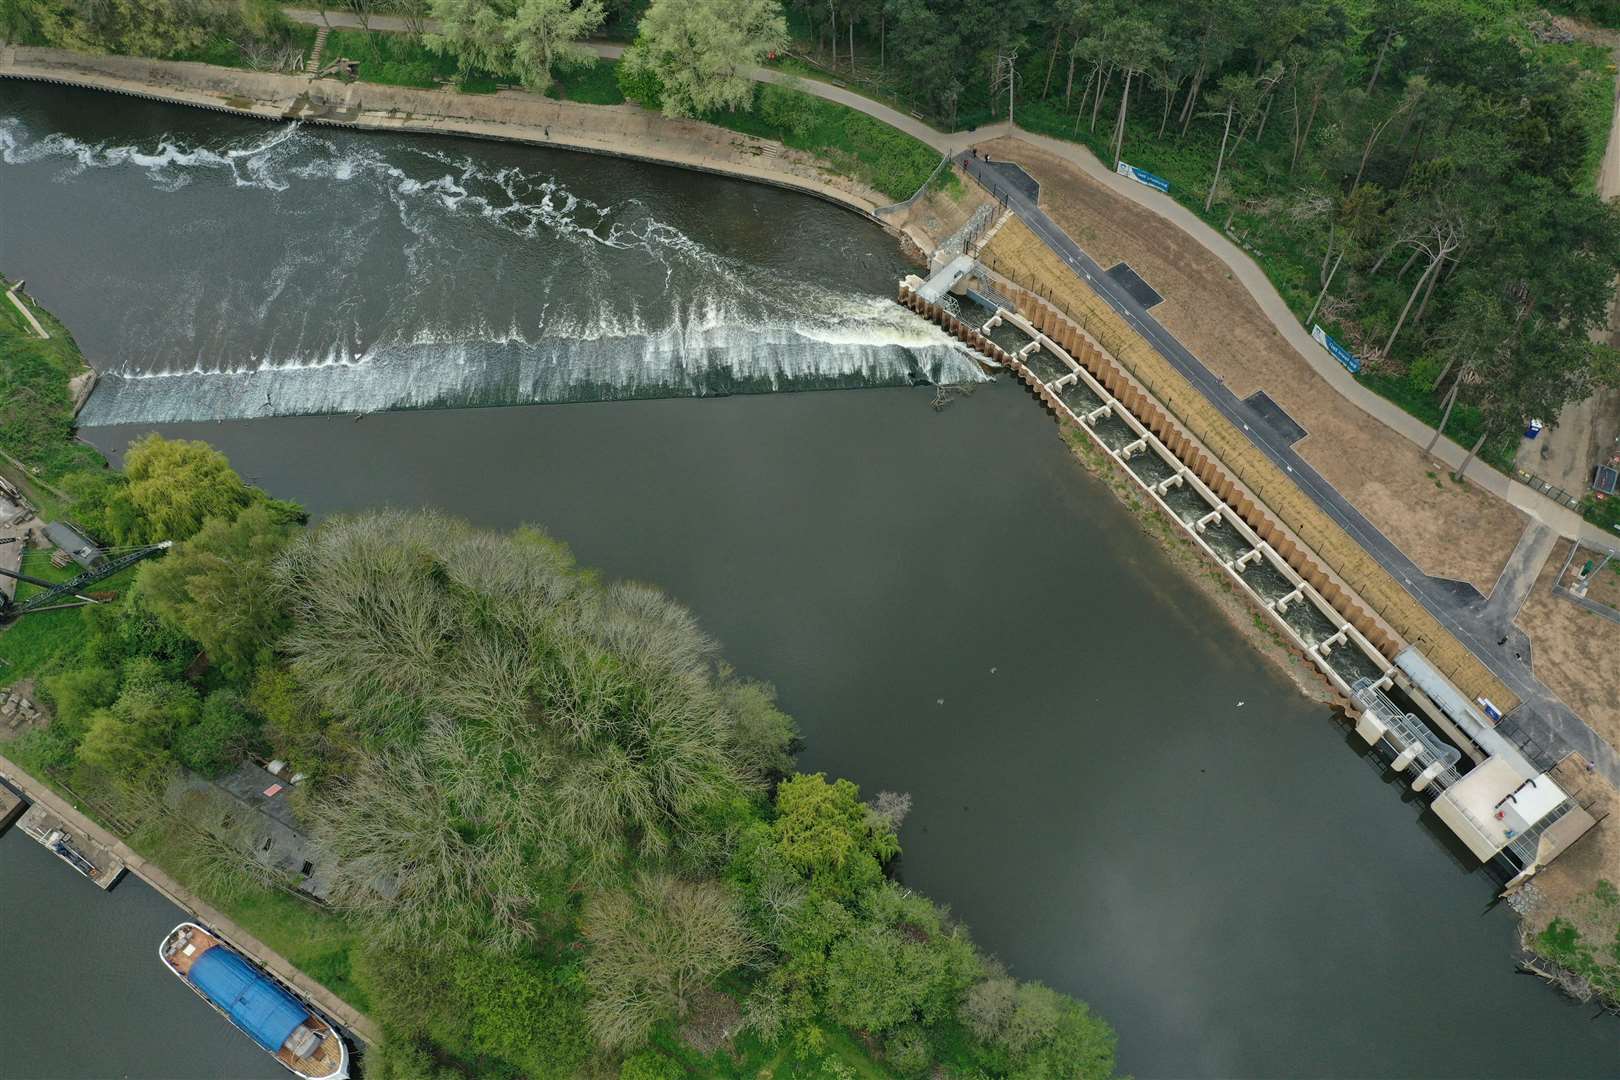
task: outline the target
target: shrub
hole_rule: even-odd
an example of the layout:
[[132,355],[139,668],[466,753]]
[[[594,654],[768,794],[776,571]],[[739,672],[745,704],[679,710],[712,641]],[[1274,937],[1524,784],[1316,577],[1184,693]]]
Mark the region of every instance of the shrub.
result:
[[581,995],[552,969],[543,966],[536,958],[526,955],[504,957],[480,952],[461,955],[455,962],[454,988],[458,1008],[466,1012],[470,1020],[470,1044],[476,1052],[493,1055],[517,1068],[528,1077],[571,1077],[577,1075],[592,1051],[586,1034]]
[[933,1057],[923,1032],[914,1025],[898,1029],[886,1039],[884,1045],[884,1058],[891,1068],[903,1075],[916,1075],[922,1073],[932,1062]]
[[646,1050],[626,1059],[620,1069],[619,1076],[620,1080],[679,1080],[686,1075],[686,1071],[676,1062],[654,1050]]
[[617,65],[615,72],[619,87],[625,99],[652,110],[662,110],[663,84],[652,65],[632,62],[631,55],[637,47],[633,45]]
[[214,777],[223,773],[240,760],[258,737],[259,724],[248,712],[240,695],[228,688],[208,694],[196,722],[180,730],[176,737],[175,750],[177,758],[188,767],[208,777]]
[[758,88],[758,109],[767,122],[801,139],[808,134],[817,122],[817,112],[815,100],[794,86],[766,83]]

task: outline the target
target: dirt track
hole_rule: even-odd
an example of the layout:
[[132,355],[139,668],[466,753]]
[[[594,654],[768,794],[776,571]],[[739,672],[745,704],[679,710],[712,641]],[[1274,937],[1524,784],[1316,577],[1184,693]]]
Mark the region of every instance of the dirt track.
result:
[[1040,206],[1104,267],[1124,259],[1166,298],[1152,313],[1241,398],[1262,389],[1309,433],[1296,447],[1309,462],[1428,574],[1468,581],[1488,595],[1524,527],[1525,516],[1473,485],[1457,485],[1419,449],[1348,404],[1310,369],[1267,319],[1249,293],[1214,255],[1183,231],[1147,209],[1118,196],[1059,159],[1017,140],[1001,139],[987,145],[992,156],[1017,161],[1042,183]]

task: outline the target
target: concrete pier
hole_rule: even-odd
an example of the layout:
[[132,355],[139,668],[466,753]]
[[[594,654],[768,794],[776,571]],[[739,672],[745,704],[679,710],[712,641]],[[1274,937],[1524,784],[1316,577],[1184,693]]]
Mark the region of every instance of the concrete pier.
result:
[[76,872],[82,875],[102,890],[109,890],[124,873],[126,865],[112,849],[73,824],[36,803],[23,814],[18,822],[19,829],[43,845]]

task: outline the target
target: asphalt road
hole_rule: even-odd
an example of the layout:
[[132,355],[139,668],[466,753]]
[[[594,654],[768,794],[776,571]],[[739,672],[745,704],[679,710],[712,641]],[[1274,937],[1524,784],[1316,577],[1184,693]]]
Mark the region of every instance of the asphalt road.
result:
[[1429,577],[1291,448],[1286,436],[1252,410],[1139,304],[1120,283],[1110,277],[1009,178],[979,158],[963,155],[957,160],[1011,210],[1102,297],[1261,451],[1287,474],[1330,517],[1392,574],[1433,616],[1520,697],[1522,703],[1501,725],[1505,733],[1522,732],[1532,744],[1525,747],[1536,755],[1555,759],[1574,749],[1592,760],[1610,781],[1620,787],[1620,755],[1534,677],[1530,669],[1528,644],[1511,639],[1506,647],[1495,644],[1501,636],[1490,623],[1485,599],[1470,587],[1459,590],[1457,582]]

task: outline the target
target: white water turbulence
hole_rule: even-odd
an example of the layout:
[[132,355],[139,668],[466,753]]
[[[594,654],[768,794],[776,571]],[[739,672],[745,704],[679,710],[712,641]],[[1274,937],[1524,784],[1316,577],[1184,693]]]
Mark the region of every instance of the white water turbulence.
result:
[[[0,183],[34,185],[76,212],[62,228],[96,229],[101,253],[80,279],[92,325],[79,336],[102,378],[79,420],[89,426],[284,415],[976,381],[981,371],[945,334],[888,299],[903,266],[884,234],[859,219],[800,197],[705,176],[508,145],[339,132],[291,125],[269,128],[216,119],[131,142],[55,130],[25,112],[0,116]],[[14,222],[12,231],[50,230],[49,211],[37,226]],[[71,301],[59,314],[77,327]]]

